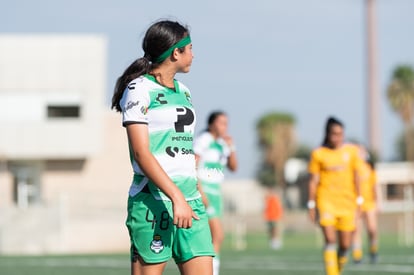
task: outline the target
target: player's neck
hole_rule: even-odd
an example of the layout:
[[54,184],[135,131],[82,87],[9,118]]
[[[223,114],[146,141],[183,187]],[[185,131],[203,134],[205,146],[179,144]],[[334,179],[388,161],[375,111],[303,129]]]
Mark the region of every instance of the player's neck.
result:
[[160,69],[156,69],[150,72],[150,74],[154,76],[155,80],[161,85],[171,89],[174,89],[174,80],[175,72],[170,71],[165,69],[163,71],[160,67]]
[[218,133],[216,133],[213,131],[209,131],[209,132],[216,141],[219,137]]

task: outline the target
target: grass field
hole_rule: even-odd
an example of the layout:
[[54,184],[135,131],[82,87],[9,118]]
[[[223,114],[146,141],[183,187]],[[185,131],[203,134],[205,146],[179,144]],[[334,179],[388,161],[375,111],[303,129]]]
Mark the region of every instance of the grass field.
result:
[[[284,237],[284,246],[282,250],[275,251],[268,249],[266,235],[260,234],[248,235],[246,240],[247,248],[242,251],[232,249],[233,239],[231,235],[227,236],[221,257],[221,275],[268,274],[287,274],[291,275],[310,274],[324,274],[322,262],[320,239],[314,234],[307,235],[291,233],[286,233]],[[129,274],[129,258],[127,254],[121,254],[111,255],[103,254],[97,255],[22,256],[0,256],[0,275],[7,275],[45,275],[52,274],[67,275],[71,274],[80,275],[98,274],[103,275]],[[358,265],[348,263],[342,275],[374,274],[378,275],[393,274],[414,274],[414,248],[398,247],[397,242],[397,236],[381,236],[379,262],[374,265],[364,262]],[[167,266],[165,275],[179,274],[174,263],[170,262]]]

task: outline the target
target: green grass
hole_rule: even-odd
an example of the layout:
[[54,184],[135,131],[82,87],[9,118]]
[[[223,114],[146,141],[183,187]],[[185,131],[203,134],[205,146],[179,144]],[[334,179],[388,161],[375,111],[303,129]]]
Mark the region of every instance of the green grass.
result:
[[[291,275],[310,274],[324,274],[322,260],[321,242],[318,234],[308,234],[284,233],[284,246],[282,250],[275,251],[268,248],[267,237],[263,234],[252,234],[247,236],[246,243],[246,250],[234,250],[234,238],[230,235],[226,238],[221,256],[221,275],[268,274],[287,274]],[[97,274],[104,275],[129,274],[129,258],[128,254],[116,255],[101,254],[103,255],[65,255],[53,256],[49,255],[39,256],[0,256],[0,275],[22,275],[26,274],[35,275],[45,275],[52,274],[67,275],[71,274],[80,275]],[[349,263],[345,268],[343,275],[373,274],[377,275],[394,274],[414,274],[414,248],[398,247],[396,236],[381,236],[379,262],[374,265],[367,263],[356,265]],[[171,261],[167,266],[165,274],[169,275],[178,274],[177,267]]]

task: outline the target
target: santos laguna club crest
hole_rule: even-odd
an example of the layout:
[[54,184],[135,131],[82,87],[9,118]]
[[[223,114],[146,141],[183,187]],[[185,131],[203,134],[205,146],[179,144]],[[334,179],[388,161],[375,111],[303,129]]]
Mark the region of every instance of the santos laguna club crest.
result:
[[157,254],[163,251],[164,247],[163,241],[161,240],[161,236],[159,235],[154,235],[154,237],[152,241],[151,240],[150,248],[153,252]]

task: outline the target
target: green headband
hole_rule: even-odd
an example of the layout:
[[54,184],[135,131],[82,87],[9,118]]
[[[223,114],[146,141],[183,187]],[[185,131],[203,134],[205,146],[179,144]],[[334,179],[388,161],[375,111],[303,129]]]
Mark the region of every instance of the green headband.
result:
[[160,55],[155,61],[156,63],[160,63],[162,62],[169,57],[176,48],[180,48],[185,46],[191,43],[191,39],[190,36],[187,36],[185,37],[172,46],[167,50]]

